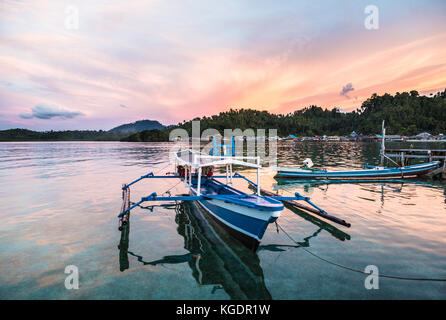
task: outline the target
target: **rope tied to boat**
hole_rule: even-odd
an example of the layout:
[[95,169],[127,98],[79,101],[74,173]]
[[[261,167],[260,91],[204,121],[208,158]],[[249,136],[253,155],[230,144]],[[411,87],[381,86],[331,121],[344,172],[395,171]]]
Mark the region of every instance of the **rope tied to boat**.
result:
[[[169,162],[167,165],[153,172],[149,172],[148,174],[144,175],[128,184],[125,184],[122,188],[122,190],[124,190],[128,188],[132,185],[138,182],[143,179],[153,176],[161,171],[165,169],[171,165]],[[167,172],[166,175],[168,174]]]
[[[303,247],[288,233],[285,230],[281,225],[276,222],[276,224],[280,229],[292,242],[296,244],[307,253],[320,260],[330,264],[353,272],[360,273],[366,275],[371,275],[359,269],[358,269],[340,264],[329,260],[318,255]],[[382,274],[380,272],[379,277],[399,280],[422,281],[442,282],[446,282],[446,279],[442,278],[433,278],[411,277],[398,276]]]

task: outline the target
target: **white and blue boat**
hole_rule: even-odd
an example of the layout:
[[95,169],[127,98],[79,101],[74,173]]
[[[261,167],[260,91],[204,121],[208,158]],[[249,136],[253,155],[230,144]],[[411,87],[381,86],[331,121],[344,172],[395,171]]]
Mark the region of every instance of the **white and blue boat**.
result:
[[428,173],[438,168],[440,164],[440,161],[435,161],[427,163],[406,166],[392,167],[383,166],[385,157],[396,164],[393,160],[386,156],[385,150],[386,131],[383,120],[382,125],[382,135],[378,135],[381,139],[381,148],[380,152],[381,158],[381,166],[364,165],[364,169],[358,170],[345,170],[329,171],[325,169],[317,169],[313,168],[313,162],[308,158],[303,161],[303,167],[276,167],[277,173],[274,178],[278,180],[285,179],[309,179],[340,180],[377,180],[400,179],[414,178]]
[[[244,157],[230,156],[215,155],[211,156],[190,150],[186,150],[177,153],[176,161],[184,168],[187,174],[185,178],[186,187],[189,187],[190,195],[195,199],[195,204],[216,222],[248,247],[256,249],[270,223],[275,222],[284,208],[282,202],[274,198],[260,195],[260,190],[255,194],[247,194],[230,186],[232,182],[232,166],[236,165],[255,168],[259,180],[260,158],[256,157]],[[224,166],[226,170],[226,184],[209,175],[209,169],[218,166]],[[253,160],[253,162],[248,162],[244,160]],[[260,185],[258,180],[256,186]],[[204,176],[203,171],[207,172]]]
[[373,179],[377,180],[390,179],[404,179],[417,177],[426,174],[439,167],[440,163],[439,161],[435,161],[427,163],[401,167],[385,167],[365,165],[366,168],[361,170],[347,170],[329,171],[325,169],[293,168],[289,168],[279,167],[275,176],[276,180],[285,179],[313,179],[336,180],[358,180]]
[[[230,195],[235,197],[219,198],[209,198],[205,197],[201,200],[196,201],[197,206],[202,209],[214,220],[231,234],[249,247],[256,248],[263,236],[269,224],[276,221],[284,207],[281,202],[272,198],[246,194],[227,185],[223,184],[215,179],[206,179],[202,185],[200,194],[205,196],[212,195]],[[198,195],[195,184],[191,188],[191,195]]]
[[[127,221],[130,210],[146,201],[191,201],[208,216],[251,250],[256,250],[269,224],[275,222],[279,217],[284,208],[282,201],[287,200],[303,200],[324,213],[326,213],[311,203],[310,199],[297,193],[291,197],[283,197],[274,195],[262,196],[260,185],[260,172],[261,166],[259,157],[236,156],[234,150],[234,144],[228,146],[222,145],[215,146],[211,154],[206,154],[189,149],[177,152],[175,156],[175,174],[168,176],[155,176],[152,172],[122,187],[124,192],[133,184],[145,178],[178,178],[184,181],[185,187],[189,189],[189,195],[172,196],[164,197],[153,193],[119,213],[120,225]],[[256,192],[251,195],[236,189],[231,186],[233,178],[243,178],[256,188]],[[257,169],[257,184],[238,173],[232,174],[233,165]],[[213,175],[214,167],[225,167],[226,174],[221,176]],[[219,153],[217,147],[223,147],[223,153]],[[226,182],[218,181],[225,178]]]

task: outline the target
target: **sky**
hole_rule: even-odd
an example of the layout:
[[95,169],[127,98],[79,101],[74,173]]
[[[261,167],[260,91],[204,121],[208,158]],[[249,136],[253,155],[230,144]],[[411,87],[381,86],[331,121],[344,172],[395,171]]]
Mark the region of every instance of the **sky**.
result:
[[239,0],[234,1],[194,0],[150,0],[146,1],[90,0],[0,0],[0,129],[25,128],[36,130],[95,129],[107,130],[121,124],[144,119],[157,120],[167,125],[198,117],[214,115],[232,108],[249,108],[279,113],[288,113],[312,105],[330,109],[337,107],[344,111],[353,110],[374,93],[381,94],[417,90],[423,95],[446,89],[446,1],[375,0],[323,1],[291,0],[287,1]]

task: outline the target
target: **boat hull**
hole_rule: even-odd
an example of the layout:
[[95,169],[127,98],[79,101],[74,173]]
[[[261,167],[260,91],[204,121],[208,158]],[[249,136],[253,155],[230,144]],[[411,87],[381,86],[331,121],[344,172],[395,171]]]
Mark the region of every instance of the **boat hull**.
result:
[[294,170],[279,169],[275,178],[278,179],[309,179],[340,180],[353,180],[374,179],[378,180],[387,179],[404,179],[417,177],[428,173],[438,167],[439,163],[440,162],[436,161],[431,163],[409,166],[401,168],[378,168],[362,170],[340,171],[314,171],[294,169]]
[[[194,202],[202,211],[226,231],[249,249],[255,251],[258,247],[261,240],[269,224],[277,220],[281,211],[270,211],[260,210],[226,202],[221,200],[208,199],[210,200],[198,200]],[[191,195],[196,195],[194,190],[191,189]]]

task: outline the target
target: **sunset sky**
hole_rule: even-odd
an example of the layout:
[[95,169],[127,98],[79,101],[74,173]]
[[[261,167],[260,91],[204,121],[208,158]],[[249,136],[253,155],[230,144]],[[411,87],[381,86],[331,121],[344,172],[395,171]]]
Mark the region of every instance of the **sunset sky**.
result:
[[[219,1],[179,0],[175,1],[53,0],[0,0],[0,129],[27,128],[36,130],[87,129],[109,129],[120,124],[143,119],[155,119],[166,125],[235,108],[253,108],[278,113],[287,113],[313,104],[330,109],[336,106],[346,111],[355,109],[374,92],[380,94],[416,90],[423,94],[444,90],[446,86],[446,1],[371,0],[363,1],[263,1],[255,0]],[[368,30],[363,21],[369,16],[364,10],[369,4],[379,8],[379,29]]]

